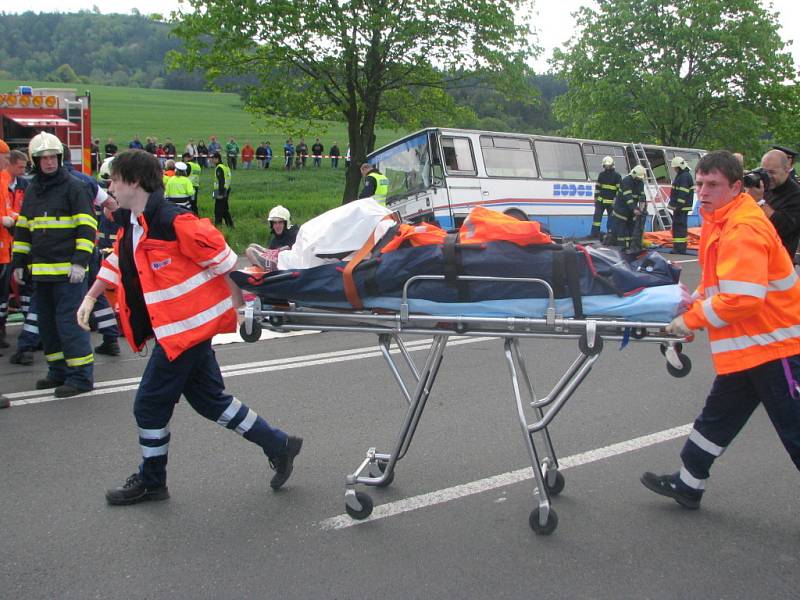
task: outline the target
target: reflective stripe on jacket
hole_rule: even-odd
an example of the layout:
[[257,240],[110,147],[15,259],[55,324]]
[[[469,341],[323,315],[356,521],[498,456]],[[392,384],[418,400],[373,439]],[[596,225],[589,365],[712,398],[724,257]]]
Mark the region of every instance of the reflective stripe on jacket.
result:
[[599,173],[595,186],[595,201],[607,205],[613,205],[615,199],[620,189],[622,177],[615,169],[607,170],[605,169]]
[[692,176],[688,168],[681,170],[672,181],[669,204],[673,208],[687,212],[691,211],[693,203],[695,185]]
[[718,375],[745,370],[773,360],[800,354],[800,284],[793,265],[772,225],[750,195],[743,193],[726,206],[712,213],[703,212],[703,225],[701,234],[699,258],[702,269],[701,283],[694,295],[696,299],[683,317],[691,329],[706,328],[710,339],[713,362]]
[[[140,284],[153,332],[171,361],[187,349],[220,333],[235,331],[237,322],[230,290],[224,276],[235,266],[237,258],[219,231],[206,219],[201,219],[166,201],[161,194],[152,194],[145,212],[138,220],[145,232],[133,252]],[[131,310],[126,299],[127,291],[122,283],[119,253],[125,237],[132,235],[132,224],[120,230],[113,252],[103,262],[97,277],[117,289],[122,330],[134,350],[139,351],[131,324]]]

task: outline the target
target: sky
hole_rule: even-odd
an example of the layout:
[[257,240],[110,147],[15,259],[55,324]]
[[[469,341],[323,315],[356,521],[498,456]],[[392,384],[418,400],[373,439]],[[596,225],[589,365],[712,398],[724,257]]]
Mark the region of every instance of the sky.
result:
[[[597,5],[591,0],[537,0],[535,11],[537,15],[532,22],[538,31],[538,43],[545,50],[532,66],[539,73],[548,70],[547,61],[552,55],[553,48],[559,47],[574,35],[574,19],[570,15],[583,5]],[[80,10],[92,10],[94,6],[98,6],[102,12],[129,13],[135,7],[142,14],[158,13],[167,14],[179,6],[179,0],[117,0],[111,3],[103,3],[96,0],[35,0],[35,12],[76,12]],[[780,13],[779,22],[800,24],[800,0],[761,0],[762,5],[767,6],[772,3],[774,12]],[[789,27],[782,27],[781,34],[784,40],[798,39],[790,48],[798,69],[800,69],[800,35],[790,34]],[[18,8],[2,7],[4,12],[21,12],[30,8]]]

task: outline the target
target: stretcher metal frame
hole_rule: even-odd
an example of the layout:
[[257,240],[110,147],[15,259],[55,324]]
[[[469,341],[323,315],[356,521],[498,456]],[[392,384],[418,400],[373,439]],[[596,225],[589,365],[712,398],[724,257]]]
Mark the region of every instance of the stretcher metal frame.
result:
[[[262,306],[260,299],[250,302],[242,310],[244,317],[239,332],[247,342],[258,341],[263,326],[276,331],[314,330],[375,333],[378,337],[378,346],[408,405],[398,436],[390,452],[379,452],[372,446],[354,472],[345,477],[345,510],[353,519],[366,519],[373,511],[373,502],[369,495],[356,489],[357,485],[384,487],[392,484],[397,463],[408,452],[424,409],[432,391],[450,337],[502,338],[520,425],[531,462],[533,474],[533,493],[536,504],[529,517],[529,526],[538,534],[550,534],[557,528],[558,518],[550,500],[564,489],[564,482],[548,427],[589,373],[602,352],[605,341],[628,341],[659,343],[669,373],[681,378],[691,371],[691,361],[682,352],[682,343],[688,339],[664,333],[666,323],[595,318],[571,319],[557,315],[552,286],[543,279],[475,276],[459,276],[459,281],[514,282],[542,286],[547,290],[547,308],[544,318],[455,316],[412,313],[409,308],[409,290],[415,283],[425,280],[445,280],[445,276],[421,275],[410,278],[404,285],[399,312],[390,314],[368,310],[348,311],[306,308],[290,302],[285,306]],[[545,397],[536,397],[519,341],[526,338],[578,339],[578,355]],[[421,368],[415,364],[402,338],[403,334],[434,336]],[[399,354],[411,374],[404,377],[393,354]],[[528,422],[525,396],[535,418]],[[399,352],[390,352],[393,342]]]

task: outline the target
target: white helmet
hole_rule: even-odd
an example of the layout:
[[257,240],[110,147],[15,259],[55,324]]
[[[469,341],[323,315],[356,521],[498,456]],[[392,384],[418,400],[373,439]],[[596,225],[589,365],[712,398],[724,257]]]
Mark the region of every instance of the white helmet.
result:
[[278,205],[272,209],[269,214],[268,219],[269,222],[275,221],[282,220],[286,222],[286,227],[289,228],[291,227],[290,216],[290,212],[286,208],[281,205]]
[[645,168],[641,165],[637,165],[632,168],[630,175],[637,179],[641,180],[645,180],[646,173]]
[[111,163],[114,158],[113,156],[104,160],[99,169],[98,174],[101,180],[110,180],[110,171]]
[[610,166],[614,166],[614,161],[613,157],[609,156],[605,156],[602,161],[602,165],[603,167]]
[[188,171],[188,167],[186,163],[181,161],[177,161],[175,164],[175,169],[179,171],[184,171],[184,172]]
[[685,160],[681,157],[680,156],[676,156],[672,159],[671,163],[671,167],[674,168],[678,168],[682,169],[687,168],[687,164]]
[[59,138],[52,134],[44,132],[41,132],[32,138],[29,144],[29,154],[31,158],[46,156],[63,155],[63,146]]

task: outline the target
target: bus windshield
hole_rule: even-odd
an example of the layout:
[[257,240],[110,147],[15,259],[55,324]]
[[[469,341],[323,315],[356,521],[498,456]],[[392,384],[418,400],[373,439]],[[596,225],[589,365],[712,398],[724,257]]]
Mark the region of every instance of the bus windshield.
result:
[[369,158],[371,163],[389,179],[389,197],[401,197],[409,194],[427,189],[431,184],[431,164],[428,137],[427,133],[422,133]]

